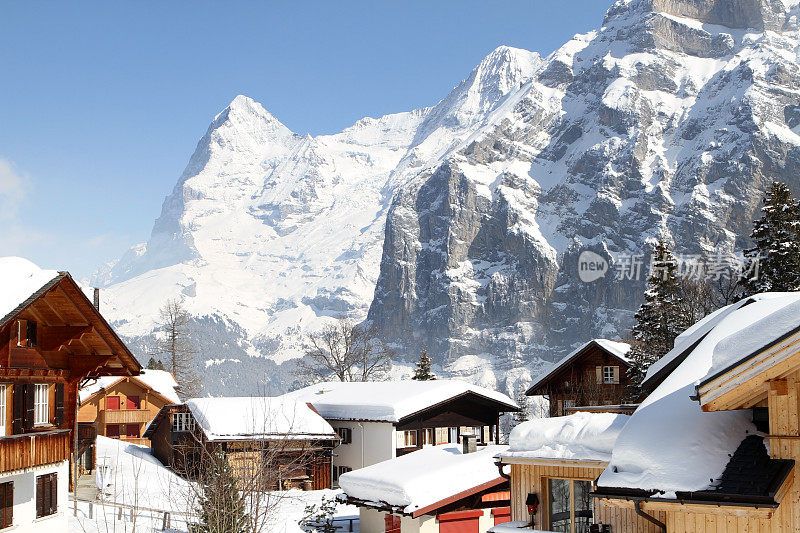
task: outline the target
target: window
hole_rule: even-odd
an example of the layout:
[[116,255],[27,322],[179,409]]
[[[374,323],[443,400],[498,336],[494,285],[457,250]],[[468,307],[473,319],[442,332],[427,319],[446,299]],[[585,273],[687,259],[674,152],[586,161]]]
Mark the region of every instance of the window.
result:
[[46,384],[36,384],[34,391],[34,425],[45,425],[49,423],[49,386]]
[[564,400],[564,414],[572,414],[567,410],[570,408],[575,407],[575,400]]
[[111,438],[120,438],[120,424],[106,424],[106,437]]
[[6,528],[11,526],[13,522],[13,482],[6,482],[4,483],[0,483],[0,528]]
[[188,432],[193,430],[195,426],[194,420],[190,413],[173,413],[172,426],[173,431],[180,432]]
[[4,385],[0,385],[0,436],[4,436],[7,434],[6,429],[6,421],[7,413],[6,409],[7,389],[7,385],[2,384]]
[[126,424],[126,432],[125,434],[127,438],[140,438],[140,429],[139,424]]
[[352,471],[352,468],[347,466],[334,466],[333,469],[333,480],[334,482],[338,482],[338,480],[341,475],[346,473]]
[[427,428],[422,430],[423,436],[423,445],[436,445],[435,438],[435,428]]
[[136,410],[140,409],[140,397],[138,396],[128,396],[126,399],[126,409],[132,410],[130,409]]
[[352,443],[352,428],[341,427],[343,428],[336,428],[337,433],[341,439],[341,444],[348,444]]
[[401,533],[401,517],[392,515],[387,513],[385,516],[385,533]]
[[21,347],[33,347],[37,345],[37,324],[35,321],[23,320],[18,320],[17,345]]
[[456,427],[451,427],[449,428],[448,429],[448,442],[451,443],[458,443],[459,439],[458,438],[458,428]]
[[55,514],[57,510],[57,473],[52,473],[36,477],[36,514],[37,518]]
[[619,384],[619,366],[603,366],[603,384]]
[[592,499],[590,495],[591,487],[591,482],[583,480],[555,479],[548,479],[549,527],[550,531],[565,533],[575,533],[585,531],[592,522]]
[[477,436],[476,442],[481,443],[483,442],[483,427],[481,426],[477,426],[472,428],[473,435]]
[[399,436],[398,441],[399,447],[413,447],[417,446],[417,430],[411,430],[409,431],[403,431]]
[[108,396],[106,399],[106,410],[119,410],[121,402],[119,396]]

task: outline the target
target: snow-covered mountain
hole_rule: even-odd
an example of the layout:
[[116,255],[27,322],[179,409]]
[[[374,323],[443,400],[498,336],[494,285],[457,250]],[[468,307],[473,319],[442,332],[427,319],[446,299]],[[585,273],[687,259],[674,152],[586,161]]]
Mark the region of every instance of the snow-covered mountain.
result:
[[280,363],[303,354],[303,336],[333,317],[345,315],[357,321],[365,319],[378,276],[386,212],[396,188],[458,146],[477,128],[489,121],[488,115],[531,78],[541,60],[537,54],[503,46],[490,54],[452,93],[434,107],[372,119],[366,117],[339,134],[314,137],[295,135],[259,104],[240,95],[212,121],[171,194],[165,200],[148,242],[133,247],[125,256],[97,273],[95,281],[104,285],[103,308],[120,332],[145,351],[160,308],[168,298],[182,298],[189,312],[198,318],[197,334],[211,374],[219,362],[235,375],[248,355]]
[[616,282],[609,276],[589,285],[576,281],[577,252],[588,247],[611,261],[620,254],[642,252],[647,239],[666,233],[683,253],[742,247],[767,182],[778,177],[800,192],[800,114],[798,0],[619,0],[611,6],[599,30],[575,37],[544,60],[529,52],[503,47],[494,51],[449,95],[432,108],[361,121],[339,134],[313,138],[294,135],[256,102],[239,96],[213,121],[155,223],[150,240],[98,274],[108,285],[103,307],[125,335],[144,346],[158,308],[167,297],[182,296],[196,320],[212,391],[239,375],[243,384],[267,382],[286,387],[288,378],[277,365],[302,353],[302,336],[336,314],[374,320],[408,361],[425,343],[443,372],[513,392],[540,364],[590,337],[623,335],[641,295],[641,282]]

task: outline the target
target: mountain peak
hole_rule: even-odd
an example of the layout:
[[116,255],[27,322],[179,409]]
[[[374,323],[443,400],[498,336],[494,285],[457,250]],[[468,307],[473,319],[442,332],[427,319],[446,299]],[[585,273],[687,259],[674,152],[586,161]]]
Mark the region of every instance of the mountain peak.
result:
[[226,122],[245,123],[253,124],[253,122],[260,123],[271,126],[271,129],[276,132],[291,133],[289,129],[259,103],[251,98],[240,94],[235,97],[227,107],[217,115],[212,123],[212,130]]

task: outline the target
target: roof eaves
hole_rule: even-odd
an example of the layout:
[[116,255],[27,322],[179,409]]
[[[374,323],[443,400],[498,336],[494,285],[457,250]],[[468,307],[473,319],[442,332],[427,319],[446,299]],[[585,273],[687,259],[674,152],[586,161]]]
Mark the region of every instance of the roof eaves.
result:
[[57,275],[33,293],[15,308],[4,316],[0,321],[0,327],[4,326],[15,317],[23,310],[56,285],[63,279],[68,276],[68,272],[59,271]]

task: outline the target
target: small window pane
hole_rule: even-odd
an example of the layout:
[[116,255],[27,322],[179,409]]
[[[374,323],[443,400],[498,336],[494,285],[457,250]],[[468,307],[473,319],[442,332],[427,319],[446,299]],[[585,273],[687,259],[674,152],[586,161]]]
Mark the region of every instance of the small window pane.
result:
[[550,523],[549,530],[562,533],[571,533],[570,493],[570,485],[569,480],[563,479],[548,479],[549,493],[549,511]]
[[576,531],[584,531],[592,524],[593,510],[593,501],[590,495],[591,489],[591,482],[587,481],[579,481],[577,480],[573,482],[575,496],[574,494],[575,514],[575,525]]

